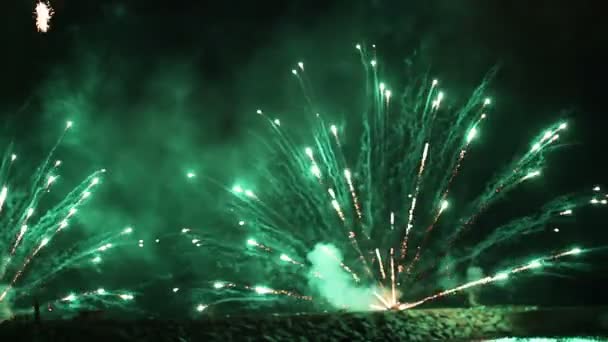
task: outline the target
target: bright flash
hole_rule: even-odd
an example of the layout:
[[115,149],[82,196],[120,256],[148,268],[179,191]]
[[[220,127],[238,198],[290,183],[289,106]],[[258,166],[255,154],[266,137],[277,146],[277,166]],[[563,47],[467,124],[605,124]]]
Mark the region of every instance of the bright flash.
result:
[[[38,2],[35,7],[36,25],[38,31],[41,32],[45,32],[45,33],[49,30],[50,26],[50,21],[54,14],[54,11],[49,2],[43,3],[45,2]],[[68,127],[71,127],[71,122],[68,122]]]

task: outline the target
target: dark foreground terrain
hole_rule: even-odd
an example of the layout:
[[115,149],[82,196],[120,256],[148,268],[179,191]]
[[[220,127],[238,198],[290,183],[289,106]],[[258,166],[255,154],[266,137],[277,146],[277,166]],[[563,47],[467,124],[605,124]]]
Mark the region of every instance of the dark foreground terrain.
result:
[[83,341],[87,342],[108,341],[249,341],[257,340],[278,341],[316,341],[331,340],[374,341],[395,341],[468,340],[514,336],[524,337],[543,336],[608,336],[608,307],[588,308],[481,307],[469,309],[435,309],[394,312],[311,314],[257,317],[252,316],[213,318],[208,318],[192,321],[161,321],[157,320],[117,321],[103,319],[98,316],[62,321],[8,321],[0,324],[0,341]]

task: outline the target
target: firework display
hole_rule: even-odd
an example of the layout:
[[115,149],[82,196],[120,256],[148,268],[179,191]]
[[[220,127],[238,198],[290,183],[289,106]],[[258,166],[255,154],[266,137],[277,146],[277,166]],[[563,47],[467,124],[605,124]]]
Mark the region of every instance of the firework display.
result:
[[[492,227],[484,227],[478,238],[470,235],[479,229],[479,220],[499,202],[542,175],[548,153],[567,132],[568,122],[558,120],[533,138],[528,150],[502,168],[472,200],[461,204],[452,202],[459,175],[492,113],[493,101],[485,94],[495,71],[490,72],[463,105],[456,107],[443,90],[438,80],[427,77],[409,80],[403,92],[398,95],[384,80],[374,46],[368,49],[357,43],[356,47],[366,76],[366,103],[360,120],[349,118],[346,125],[334,124],[331,113],[324,113],[316,103],[313,88],[301,61],[291,72],[303,92],[306,106],[300,116],[309,118],[307,135],[289,125],[289,121],[261,109],[255,113],[271,132],[262,139],[263,150],[252,168],[249,181],[242,180],[226,187],[234,200],[231,211],[237,238],[226,232],[216,235],[185,228],[181,232],[194,247],[213,252],[206,255],[223,266],[218,275],[209,272],[207,281],[195,290],[195,311],[202,312],[225,303],[308,302],[320,309],[370,310],[409,309],[454,294],[491,284],[499,285],[514,278],[556,265],[565,259],[577,258],[592,249],[566,243],[561,248],[520,255],[514,250],[501,263],[466,278],[457,275],[472,267],[490,251],[534,233],[545,231],[550,223],[570,217],[583,206],[604,206],[608,197],[598,185],[586,193],[565,195],[551,200],[540,209],[524,214]],[[201,177],[189,171],[186,178]]]
[[[19,167],[19,157],[10,146],[2,159],[0,170],[0,227],[0,305],[7,308],[2,316],[18,314],[23,311],[31,311],[31,303],[26,301],[24,308],[19,308],[17,304],[21,298],[38,298],[40,291],[48,282],[68,269],[91,267],[98,267],[105,255],[115,247],[127,243],[133,229],[129,228],[113,233],[106,230],[89,238],[80,238],[66,247],[63,235],[69,235],[71,222],[81,208],[92,196],[106,171],[102,169],[94,172],[72,190],[56,204],[49,204],[46,199],[56,183],[60,180],[62,161],[52,159],[64,136],[73,125],[69,120],[63,133],[49,154],[36,171],[30,181],[25,180]],[[133,294],[127,291],[114,292],[98,289],[81,293],[68,293],[46,304],[49,310],[62,309],[72,311],[78,309],[111,305],[124,305],[133,299]]]

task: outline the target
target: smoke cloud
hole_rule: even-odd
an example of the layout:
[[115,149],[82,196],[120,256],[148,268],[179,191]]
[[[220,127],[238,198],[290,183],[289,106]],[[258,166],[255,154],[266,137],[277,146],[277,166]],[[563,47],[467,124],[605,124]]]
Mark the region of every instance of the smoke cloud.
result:
[[308,275],[308,284],[332,305],[337,308],[358,311],[369,311],[372,304],[379,305],[378,301],[373,294],[376,288],[370,288],[361,286],[353,279],[352,275],[345,271],[340,265],[343,259],[342,253],[334,246],[330,244],[319,243],[314,248],[307,256],[312,265]]

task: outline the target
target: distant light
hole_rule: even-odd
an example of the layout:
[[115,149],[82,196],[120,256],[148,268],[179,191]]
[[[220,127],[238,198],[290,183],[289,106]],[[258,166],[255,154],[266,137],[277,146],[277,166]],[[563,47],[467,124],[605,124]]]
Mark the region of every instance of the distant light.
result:
[[188,172],[187,175],[188,178],[194,178],[196,176],[194,172]]
[[559,228],[554,228],[553,231],[557,233],[558,232],[560,231]]
[[175,287],[177,288],[173,288],[172,291],[174,293],[178,292],[179,290],[179,288]]
[[220,289],[225,287],[225,284],[222,282],[215,282],[213,285],[215,289]]
[[197,311],[200,312],[204,311],[208,306],[207,305],[199,304],[196,308]]

